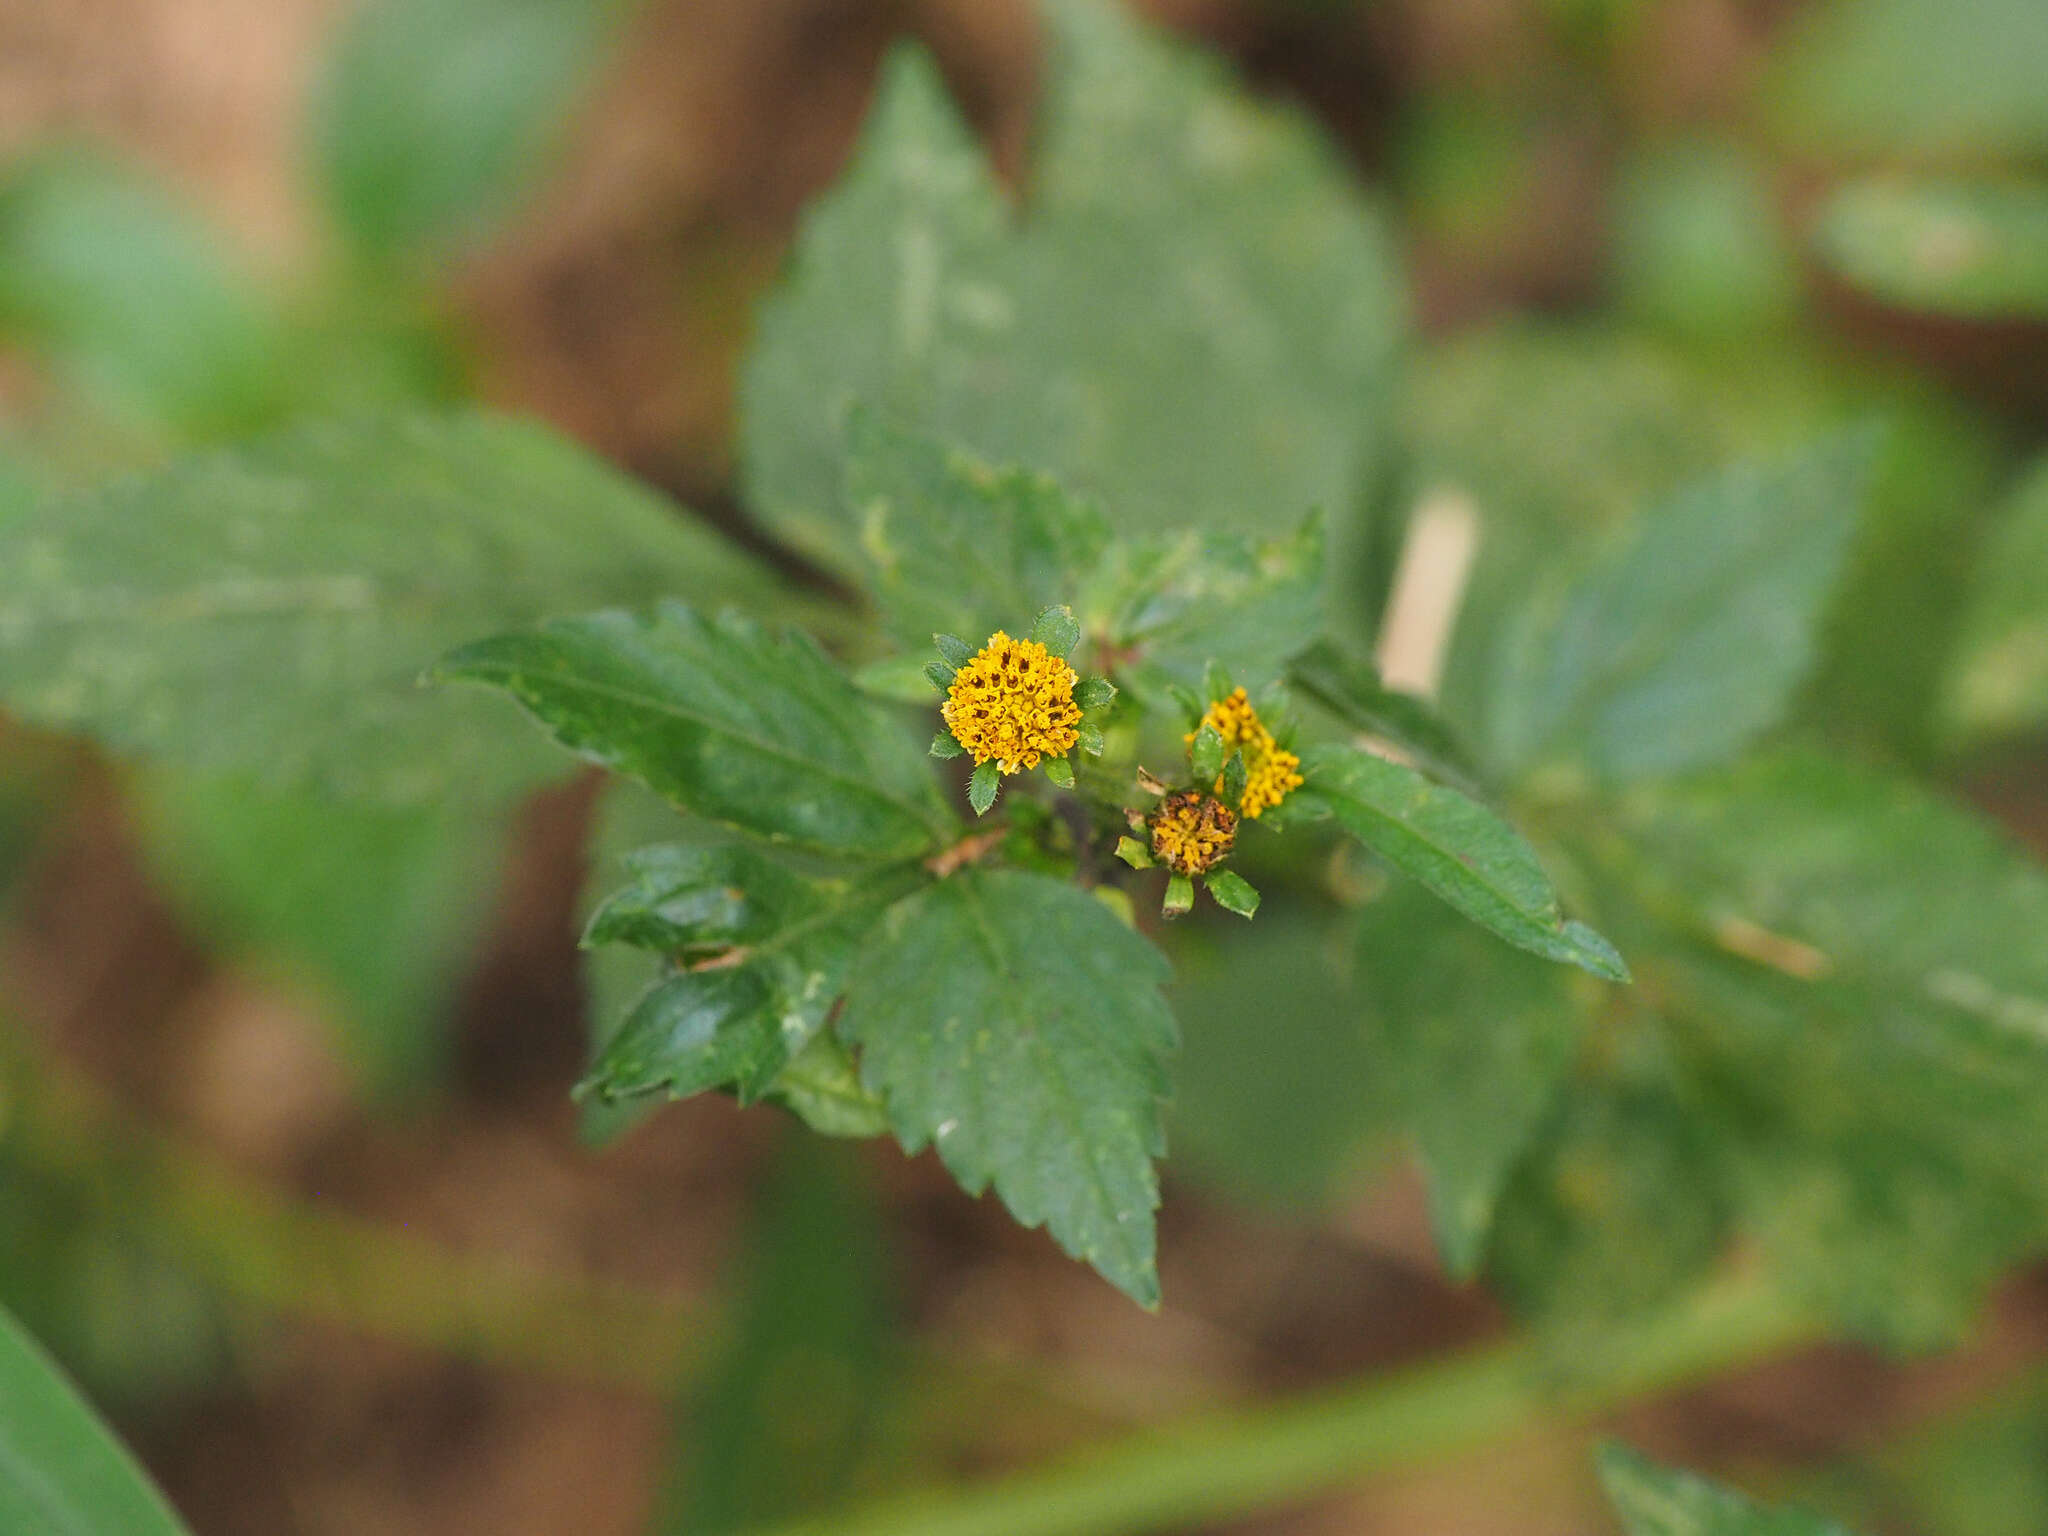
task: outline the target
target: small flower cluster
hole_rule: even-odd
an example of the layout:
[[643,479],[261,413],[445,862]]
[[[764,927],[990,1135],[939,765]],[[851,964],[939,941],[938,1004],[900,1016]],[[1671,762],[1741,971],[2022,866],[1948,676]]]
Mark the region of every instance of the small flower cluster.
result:
[[[1303,784],[1298,755],[1280,746],[1272,731],[1264,724],[1249,701],[1245,689],[1237,687],[1225,697],[1212,701],[1195,729],[1185,736],[1191,749],[1202,726],[1212,727],[1221,738],[1226,753],[1235,748],[1244,761],[1245,783],[1237,802],[1240,814],[1255,820],[1266,810],[1279,805],[1289,792]],[[1220,773],[1213,787],[1218,794],[1226,791],[1225,780]]]
[[969,785],[969,802],[978,816],[993,806],[1001,777],[1043,766],[1055,786],[1072,789],[1075,781],[1068,754],[1077,746],[1098,757],[1103,750],[1102,731],[1085,717],[1111,704],[1118,690],[1103,677],[1082,678],[1066,659],[1081,638],[1080,626],[1069,608],[1060,605],[1040,612],[1029,638],[1019,640],[998,629],[978,651],[951,634],[933,636],[941,659],[926,666],[926,676],[947,694],[940,711],[945,728],[933,739],[932,754],[946,759],[970,754],[977,765]]

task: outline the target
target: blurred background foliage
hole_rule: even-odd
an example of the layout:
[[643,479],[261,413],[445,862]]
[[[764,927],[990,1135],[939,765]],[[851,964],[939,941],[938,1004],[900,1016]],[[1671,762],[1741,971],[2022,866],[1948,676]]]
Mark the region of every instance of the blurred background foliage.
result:
[[[237,676],[203,714],[129,712],[110,755],[22,719],[0,721],[0,1298],[112,1409],[198,1530],[732,1530],[1015,1464],[1181,1410],[1339,1380],[1534,1320],[1559,1354],[1688,1284],[1740,1234],[1844,1329],[1888,1348],[1971,1341],[1931,1364],[1837,1347],[1637,1412],[1628,1426],[1677,1460],[1728,1469],[1875,1531],[1987,1536],[2048,1528],[2041,1275],[2040,1116],[1994,1040],[1958,1068],[1915,1055],[1911,1013],[1869,1048],[1903,961],[1938,936],[2017,992],[2039,979],[2048,777],[2048,9],[2034,0],[1163,0],[1143,8],[1200,47],[1159,49],[1087,5],[691,0],[0,0],[0,531],[56,494],[89,493],[105,568],[147,591],[177,530],[264,483],[207,471],[143,507],[125,477],[209,446],[378,434],[391,410],[480,403],[546,418],[618,466],[615,474],[484,420],[302,507],[284,546],[360,553],[400,595],[373,634],[167,642],[125,674],[138,691]],[[839,389],[1082,485],[1132,527],[1284,534],[1311,504],[1330,513],[1326,611],[1356,650],[1371,649],[1415,509],[1450,496],[1485,528],[1440,678],[1444,714],[1643,979],[1626,998],[1505,949],[1324,844],[1246,867],[1270,898],[1248,933],[1199,917],[1172,938],[1183,1035],[1164,1236],[1169,1312],[1145,1322],[919,1166],[785,1134],[777,1111],[698,1104],[652,1117],[567,1102],[581,1052],[646,981],[631,955],[577,955],[574,928],[629,846],[688,833],[637,791],[570,778],[480,702],[397,700],[365,730],[349,701],[454,643],[560,602],[504,581],[489,520],[427,512],[455,454],[583,520],[547,557],[601,601],[677,592],[800,617],[856,662],[879,644],[836,600],[863,557],[839,520]],[[1875,421],[1866,496],[1839,562],[1779,550],[1758,579],[1814,622],[1764,760],[1726,770],[1746,798],[1631,781],[1588,734],[1539,764],[1499,745],[1505,657],[1690,486]],[[1361,1491],[1245,1530],[1583,1531],[1602,1516],[1577,1429],[1466,1474]],[[1670,936],[1671,870],[1699,891],[1834,923],[1842,969],[1815,990]],[[905,359],[886,340],[918,239],[986,283]],[[342,656],[323,693],[263,689],[309,654]],[[402,791],[338,799],[333,765]],[[251,761],[273,726],[305,762]],[[1962,817],[1974,799],[2036,862]],[[1498,1019],[1478,1052],[1446,1019]],[[393,531],[431,523],[431,563]],[[937,61],[883,51],[907,29]]]

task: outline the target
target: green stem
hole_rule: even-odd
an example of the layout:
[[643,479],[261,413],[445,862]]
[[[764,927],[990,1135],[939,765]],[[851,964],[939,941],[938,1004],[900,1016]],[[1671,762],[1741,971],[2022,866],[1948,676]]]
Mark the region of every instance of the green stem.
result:
[[1817,1338],[1816,1326],[1753,1278],[1716,1283],[1673,1311],[1603,1339],[1595,1358],[1575,1358],[1568,1374],[1557,1354],[1525,1340],[1480,1349],[1453,1360],[1279,1404],[1208,1415],[958,1493],[938,1493],[775,1528],[771,1536],[1127,1536],[1168,1526],[1208,1523],[1309,1496],[1324,1489],[1442,1459],[1537,1423],[1588,1419],[1641,1396],[1678,1387]]

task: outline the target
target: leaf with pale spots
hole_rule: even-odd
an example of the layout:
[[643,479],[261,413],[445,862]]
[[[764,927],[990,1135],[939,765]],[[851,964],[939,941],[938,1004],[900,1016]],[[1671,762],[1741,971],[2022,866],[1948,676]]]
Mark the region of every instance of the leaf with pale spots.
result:
[[1436,785],[1411,769],[1348,746],[1325,745],[1308,749],[1302,766],[1308,789],[1298,794],[1325,804],[1341,826],[1389,864],[1416,879],[1457,910],[1510,943],[1550,959],[1577,965],[1607,980],[1627,980],[1628,970],[1610,943],[1582,923],[1565,920],[1555,888],[1528,844],[1490,809],[1453,790]]
[[553,620],[534,630],[478,641],[451,653],[436,670],[436,678],[490,684],[515,697],[565,746],[615,771],[631,774],[680,808],[766,839],[827,853],[881,859],[908,857],[932,846],[950,822],[923,754],[800,632],[774,633],[734,613],[709,620],[680,602],[665,602],[648,614],[606,612]]
[[1169,971],[1158,952],[1100,902],[1065,882],[1025,872],[970,868],[895,907],[870,936],[853,971],[840,1032],[860,1048],[863,1081],[886,1100],[896,1134],[908,1151],[933,1145],[964,1188],[977,1193],[991,1184],[1020,1222],[1045,1226],[1061,1245],[1145,1306],[1158,1303],[1153,1213],[1159,1198],[1153,1159],[1162,1154],[1161,1103],[1168,1091],[1167,1059],[1176,1047],[1176,1027],[1159,990]]

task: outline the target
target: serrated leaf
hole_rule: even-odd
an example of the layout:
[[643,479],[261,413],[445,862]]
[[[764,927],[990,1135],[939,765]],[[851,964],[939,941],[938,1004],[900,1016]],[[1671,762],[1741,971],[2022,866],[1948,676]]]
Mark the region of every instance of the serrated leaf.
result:
[[1610,1444],[1601,1449],[1598,1460],[1601,1482],[1630,1536],[1851,1536],[1843,1527],[1797,1510],[1769,1508],[1690,1473],[1662,1467],[1621,1446]]
[[141,779],[137,795],[142,846],[162,888],[180,914],[233,959],[279,975],[325,1003],[341,1053],[375,1092],[393,1100],[416,1096],[434,1085],[445,1063],[457,987],[497,904],[511,807],[486,803],[439,807],[393,806],[264,793],[244,780],[155,773]]
[[1377,738],[1405,752],[1434,778],[1472,793],[1477,773],[1451,729],[1422,697],[1386,688],[1374,666],[1351,658],[1329,640],[1318,640],[1288,660],[1285,681],[1348,728]]
[[0,701],[23,718],[200,769],[245,774],[268,785],[423,802],[451,792],[494,798],[541,782],[562,768],[490,700],[432,695],[416,686],[420,670],[457,643],[565,609],[680,592],[767,592],[766,580],[724,542],[580,450],[535,427],[487,415],[388,417],[308,426],[249,447],[201,455],[97,491],[48,499],[0,529]]
[[1000,766],[993,758],[977,765],[970,778],[968,792],[970,805],[977,816],[984,815],[994,805],[1000,786]]
[[1230,534],[1193,532],[1135,543],[1115,551],[1121,562],[1102,577],[1102,587],[1117,598],[1110,629],[1112,646],[1130,658],[1123,664],[1127,680],[1156,696],[1199,682],[1207,699],[1225,698],[1240,683],[1256,693],[1281,676],[1287,656],[1317,635],[1323,617],[1322,585],[1326,562],[1322,519],[1312,514],[1295,532],[1261,541]]
[[953,760],[965,755],[965,749],[949,731],[943,730],[934,735],[929,751],[930,756],[943,760]]
[[348,14],[318,86],[312,129],[314,152],[330,210],[359,253],[377,261],[446,254],[481,235],[511,207],[538,165],[544,165],[574,103],[595,77],[624,6],[609,0],[377,0]]
[[1075,703],[1084,711],[1102,710],[1113,702],[1119,690],[1107,677],[1084,677],[1077,685],[1074,692]]
[[846,883],[808,878],[747,846],[669,843],[637,848],[623,859],[632,882],[606,896],[591,916],[582,939],[586,946],[621,943],[670,955],[699,957],[722,950],[754,945],[833,908],[844,893]]
[[1540,597],[1508,631],[1498,654],[1489,756],[1505,769],[1525,769],[1547,756],[1570,754],[1613,781],[1668,773],[1725,761],[1779,719],[1812,660],[1817,623],[1856,524],[1873,459],[1874,439],[1860,432],[1835,437],[1782,464],[1738,466],[1689,489],[1644,519],[1628,540],[1545,608]]
[[78,153],[38,156],[17,165],[0,185],[0,330],[52,360],[61,379],[116,416],[167,429],[189,438],[252,431],[272,419],[283,391],[281,322],[246,274],[235,270],[221,237],[143,176]]
[[1577,997],[1570,973],[1497,943],[1412,887],[1394,887],[1361,913],[1358,973],[1371,1024],[1372,1072],[1392,1112],[1417,1143],[1423,1161],[1432,1225],[1445,1266],[1457,1279],[1471,1278],[1482,1261],[1496,1206],[1511,1172],[1556,1104],[1590,1009]]
[[1528,844],[1493,812],[1453,790],[1435,785],[1411,769],[1347,746],[1322,744],[1304,753],[1305,793],[1326,804],[1340,825],[1394,867],[1414,878],[1460,912],[1508,942],[1549,959],[1576,965],[1608,980],[1627,980],[1627,969],[1609,943],[1582,924],[1565,920],[1555,889]]
[[1625,822],[1638,848],[1633,876],[1656,911],[1694,913],[1690,935],[1655,960],[1669,1023],[1710,1088],[1744,1203],[1743,1216],[1786,1282],[1860,1334],[1915,1345],[1954,1336],[2000,1267],[2040,1248],[2048,1217],[2048,950],[2048,875],[1973,815],[1908,784],[1817,757],[1777,757],[1631,801]]
[[1070,655],[1081,639],[1081,627],[1069,606],[1063,605],[1049,606],[1039,613],[1034,623],[1030,639],[1045,646],[1048,652],[1063,659]]
[[1211,896],[1227,911],[1248,918],[1255,914],[1260,904],[1260,893],[1232,870],[1219,870],[1206,875],[1204,883]]
[[763,309],[743,382],[742,463],[751,500],[782,534],[846,568],[854,562],[854,532],[837,513],[843,413],[857,400],[997,461],[1036,465],[1103,501],[1123,528],[1236,527],[1258,510],[1351,505],[1370,452],[1375,407],[1387,380],[1401,304],[1390,244],[1330,152],[1296,113],[1257,104],[1231,87],[1212,61],[1108,4],[1050,0],[1048,79],[1023,215],[1015,213],[926,54],[906,45],[893,54],[849,172],[810,212],[798,239],[793,278]]
[[436,678],[489,684],[516,697],[564,745],[615,771],[629,773],[684,810],[758,836],[827,853],[879,859],[908,857],[931,845],[949,820],[922,755],[870,706],[808,638],[795,631],[776,634],[733,613],[709,621],[681,602],[669,601],[646,614],[607,612],[551,621],[534,630],[474,642],[450,653],[435,670]]
[[[1037,471],[989,465],[963,449],[887,423],[872,412],[858,410],[848,425],[844,498],[857,523],[870,586],[890,632],[907,642],[929,631],[954,629],[983,638],[999,628],[1015,630],[1022,618],[1072,599],[1092,576],[1111,538],[1101,512]],[[976,648],[948,633],[932,634],[941,654],[954,668],[964,664]]]
[[794,1042],[784,1042],[779,1002],[769,977],[758,967],[741,966],[704,971],[678,971],[656,982],[629,1013],[603,1049],[581,1088],[614,1099],[661,1091],[677,1099],[729,1084],[736,1086],[742,1103],[758,1098],[788,1061]]
[[0,1529],[68,1536],[183,1536],[185,1528],[129,1452],[117,1441],[62,1373],[10,1315],[0,1310]]
[[1985,320],[2048,316],[2048,184],[1870,179],[1851,183],[1832,194],[1818,215],[1812,237],[1817,253],[1839,276],[1881,302],[1906,309]]
[[1100,903],[1066,882],[1023,872],[969,868],[890,910],[855,967],[839,1032],[861,1048],[862,1081],[885,1098],[897,1136],[911,1153],[931,1144],[964,1188],[976,1194],[991,1183],[1020,1223],[1045,1226],[1061,1246],[1145,1306],[1158,1304],[1153,1216],[1159,1193],[1152,1159],[1164,1153],[1159,1104],[1169,1089],[1165,1062],[1176,1046],[1176,1028],[1158,989],[1169,975],[1162,956]]
[[2012,495],[1978,563],[1977,588],[1966,617],[1944,712],[1950,734],[1968,741],[2022,732],[2048,720],[2048,457],[2035,462]]
[[1213,784],[1221,772],[1224,749],[1223,739],[1213,724],[1204,723],[1196,732],[1189,748],[1191,772],[1196,783],[1205,785]]

